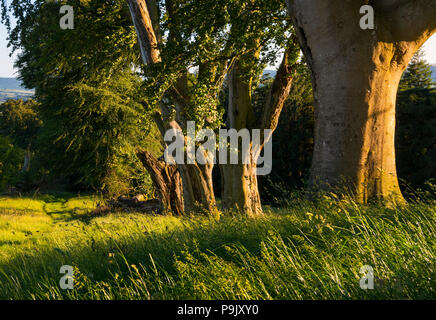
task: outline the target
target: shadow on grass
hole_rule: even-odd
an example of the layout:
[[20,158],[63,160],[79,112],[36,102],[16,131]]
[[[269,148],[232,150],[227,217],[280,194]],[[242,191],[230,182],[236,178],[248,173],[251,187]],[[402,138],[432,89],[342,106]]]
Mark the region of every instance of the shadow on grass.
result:
[[178,227],[163,225],[160,231],[154,231],[151,227],[153,220],[160,217],[149,217],[151,225],[142,225],[125,218],[126,230],[107,230],[104,225],[91,223],[94,217],[86,216],[79,218],[92,224],[93,230],[77,236],[74,242],[65,247],[43,248],[15,257],[4,265],[0,265],[0,299],[21,298],[27,299],[38,290],[38,284],[48,282],[57,287],[60,277],[59,270],[62,265],[71,265],[77,267],[81,274],[95,283],[101,281],[108,281],[113,283],[115,272],[125,277],[130,274],[130,265],[141,265],[152,274],[155,268],[173,277],[178,278],[178,271],[175,264],[177,257],[183,260],[187,252],[202,260],[201,253],[216,255],[228,261],[234,260],[234,256],[225,248],[229,245],[239,245],[243,247],[254,255],[260,255],[261,242],[268,237],[268,233],[272,231],[284,233],[300,232],[288,224],[284,224],[279,216],[266,222],[261,220],[247,220],[226,218],[222,223],[202,218],[183,219]]
[[[178,218],[156,216],[152,217],[117,215],[117,229],[104,221],[96,220],[86,215],[82,217],[87,224],[62,242],[57,240],[52,247],[44,247],[15,257],[0,267],[0,299],[28,299],[33,297],[78,298],[88,299],[93,298],[194,299],[245,299],[299,299],[418,298],[431,298],[436,296],[432,285],[432,271],[423,252],[432,248],[432,233],[435,229],[431,207],[413,208],[414,212],[396,212],[389,209],[350,206],[341,207],[346,213],[326,204],[319,207],[308,205],[291,208],[284,214],[270,214],[260,218],[252,219],[223,217],[220,221],[202,217]],[[374,264],[375,270],[386,277],[387,284],[378,291],[365,292],[359,288],[359,268],[365,264]],[[77,288],[71,294],[58,289],[61,265],[73,265],[77,273]],[[390,287],[390,278],[404,285],[399,293]],[[410,223],[419,218],[420,224],[417,228]],[[421,233],[427,227],[429,235]],[[137,267],[141,270],[137,275],[134,271]],[[107,295],[98,294],[106,289]]]

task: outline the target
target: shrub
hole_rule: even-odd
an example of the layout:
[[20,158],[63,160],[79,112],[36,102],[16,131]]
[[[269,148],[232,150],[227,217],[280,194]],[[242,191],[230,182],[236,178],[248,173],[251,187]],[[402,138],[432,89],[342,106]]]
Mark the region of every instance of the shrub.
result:
[[16,184],[20,179],[20,170],[21,170],[24,152],[21,148],[16,147],[12,144],[10,139],[6,137],[0,136],[0,191],[5,191],[8,187]]

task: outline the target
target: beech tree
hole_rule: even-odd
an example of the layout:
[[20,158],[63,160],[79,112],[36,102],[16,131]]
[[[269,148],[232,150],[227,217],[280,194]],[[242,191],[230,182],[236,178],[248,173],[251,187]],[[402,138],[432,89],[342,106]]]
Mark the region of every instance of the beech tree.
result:
[[[299,54],[299,47],[291,39],[285,50],[284,56],[260,113],[254,114],[254,103],[252,99],[252,92],[254,88],[252,83],[255,76],[250,70],[250,62],[256,61],[258,52],[254,51],[239,58],[232,69],[229,78],[229,94],[228,117],[226,123],[228,128],[239,130],[246,129],[271,130],[271,134],[276,129],[281,111],[289,94]],[[262,213],[262,210],[257,180],[257,165],[256,161],[270,136],[266,137],[263,134],[259,149],[255,148],[252,140],[249,151],[250,164],[243,164],[242,159],[245,155],[240,152],[240,160],[238,164],[229,164],[221,165],[222,182],[222,197],[223,209],[238,209],[249,215],[256,215]]]
[[[15,22],[9,33],[9,45],[18,52],[15,65],[19,73],[19,78],[26,87],[35,89],[35,98],[39,106],[34,109],[42,123],[42,127],[33,133],[33,142],[25,138],[26,145],[19,146],[25,149],[30,143],[35,154],[35,163],[43,164],[46,174],[57,178],[62,177],[72,185],[83,188],[101,189],[111,195],[118,195],[133,192],[143,192],[146,184],[150,185],[149,178],[145,175],[140,161],[134,155],[135,148],[147,146],[149,151],[160,152],[159,140],[154,140],[155,133],[150,115],[144,111],[141,102],[146,98],[141,87],[142,80],[133,66],[140,65],[139,51],[130,49],[136,45],[136,34],[132,27],[129,11],[123,0],[91,1],[70,0],[69,4],[74,7],[74,29],[63,29],[59,26],[61,2],[39,0],[29,1],[13,0],[2,10],[7,26],[9,19],[14,18]],[[14,135],[21,136],[19,130],[14,130]],[[39,180],[39,174],[34,173],[35,178]]]
[[[346,186],[361,203],[373,198],[399,202],[403,201],[397,178],[394,146],[396,94],[401,76],[415,53],[436,30],[436,0],[418,0],[414,1],[390,0],[365,1],[360,0],[287,0],[288,9],[305,55],[311,69],[316,113],[315,147],[310,180],[311,190],[331,190],[337,187]],[[359,20],[367,18],[360,13],[363,5],[370,5],[374,9],[375,17],[374,29],[361,29]]]
[[[198,81],[189,89],[189,71],[190,65],[189,48],[193,48],[191,41],[198,44],[191,32],[183,33],[183,15],[177,2],[169,0],[162,2],[154,0],[127,0],[129,8],[137,35],[143,63],[145,67],[144,73],[149,83],[149,90],[154,98],[149,101],[147,107],[152,108],[157,104],[159,110],[155,112],[154,117],[163,139],[167,130],[174,130],[180,132],[186,131],[187,120],[195,120],[189,117],[189,111],[199,111],[202,107],[192,102],[202,97],[210,96],[212,101],[210,111],[197,112],[197,116],[209,119],[214,118],[213,112],[217,110],[214,97],[218,95],[216,91],[225,74],[224,67],[216,72],[218,79],[214,86],[201,90],[201,85]],[[172,210],[179,213],[192,210],[199,206],[210,212],[216,211],[216,203],[213,190],[212,175],[213,165],[209,164],[202,165],[196,162],[189,164],[176,164],[181,177],[174,179],[175,169],[161,160],[155,159],[145,152],[141,152],[139,156],[147,168],[155,168],[149,171],[154,181],[164,188],[161,192],[162,196],[166,198],[163,202],[170,206]],[[218,68],[218,62],[213,66]],[[205,67],[202,63],[201,68]]]
[[[298,60],[299,48],[286,17],[286,9],[281,1],[259,0],[218,2],[211,0],[180,1],[168,0],[160,2],[153,0],[128,0],[146,71],[153,92],[157,92],[155,102],[160,108],[154,117],[163,134],[169,129],[186,132],[188,120],[194,120],[198,128],[220,129],[223,125],[228,129],[275,129],[282,108],[292,82],[292,71]],[[236,208],[251,215],[261,213],[261,207],[257,184],[256,165],[254,160],[251,165],[221,165],[223,209]],[[197,202],[209,211],[214,211],[215,203],[212,181],[212,164],[202,165],[196,162],[192,164],[177,164],[181,177],[185,210],[189,211]],[[264,107],[260,115],[254,115],[251,94],[261,76],[265,64],[277,55],[278,48],[284,48],[285,54]],[[170,169],[143,155],[148,167],[158,168],[156,181],[166,181],[173,186],[166,172]],[[227,120],[224,125],[218,99],[225,82],[229,88]],[[255,161],[257,156],[251,150],[250,155]],[[192,68],[197,68],[197,72],[191,72]],[[178,196],[173,192],[173,200]]]

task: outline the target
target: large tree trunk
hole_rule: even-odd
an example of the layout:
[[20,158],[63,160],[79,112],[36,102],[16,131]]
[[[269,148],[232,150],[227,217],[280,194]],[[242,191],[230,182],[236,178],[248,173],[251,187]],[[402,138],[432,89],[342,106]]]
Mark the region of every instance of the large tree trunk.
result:
[[223,210],[227,211],[232,209],[246,214],[250,216],[254,216],[262,214],[262,209],[260,197],[258,189],[256,170],[256,165],[242,164],[237,164],[235,165],[229,164],[220,166],[221,173],[222,195],[222,204]]
[[[319,69],[314,69],[315,81],[316,109],[315,144],[310,180],[311,188],[329,189],[344,186],[355,195],[360,202],[365,202],[371,198],[396,199],[401,201],[401,196],[396,171],[394,139],[395,127],[395,105],[397,88],[403,69],[391,70],[381,65],[376,66],[371,56],[352,65],[344,66],[342,61],[331,63]],[[319,74],[335,74],[334,81],[323,78]],[[391,54],[380,47],[380,55]]]
[[216,210],[216,203],[213,189],[212,176],[213,165],[186,164],[182,165],[172,165],[168,164],[162,159],[157,159],[146,151],[141,151],[137,153],[138,157],[150,175],[154,185],[159,195],[162,205],[167,212],[171,211],[177,215],[182,215],[183,213],[195,211],[203,209],[210,213],[214,214]]
[[141,151],[136,154],[149,173],[156,189],[165,212],[169,213],[173,213],[177,215],[182,215],[184,211],[183,200],[183,190],[180,175],[175,165],[167,165],[164,160],[155,159],[148,151]]
[[212,214],[216,214],[216,202],[213,187],[212,173],[213,165],[201,165],[197,163],[195,164],[189,164],[179,165],[178,167],[182,177],[185,208],[185,212],[197,211],[203,209]]
[[[230,164],[230,158],[227,159],[227,164],[220,165],[222,190],[222,206],[225,211],[232,210],[236,210],[251,216],[261,214],[262,210],[257,182],[256,169],[256,163],[246,164],[242,163],[243,155],[242,156],[241,140],[238,143],[238,164]],[[251,78],[244,76],[244,70],[238,60],[234,66],[230,74],[229,81],[229,99],[227,127],[235,130],[248,129],[253,129],[256,124],[252,103],[251,92],[252,82]]]
[[[362,30],[359,25],[360,17],[360,7],[368,1],[342,0],[295,0],[288,3],[301,44],[312,71],[316,118],[315,133],[315,146],[310,181],[310,187],[313,191],[346,189],[356,196],[357,200],[364,202],[374,198],[398,202],[403,201],[399,186],[396,172],[394,140],[396,95],[400,78],[414,53],[434,31],[434,26],[430,28],[418,21],[420,14],[425,19],[422,10],[404,2],[381,0],[374,5],[377,26],[375,30]],[[416,13],[418,18],[415,23],[411,19]],[[434,8],[429,6],[434,18]]]

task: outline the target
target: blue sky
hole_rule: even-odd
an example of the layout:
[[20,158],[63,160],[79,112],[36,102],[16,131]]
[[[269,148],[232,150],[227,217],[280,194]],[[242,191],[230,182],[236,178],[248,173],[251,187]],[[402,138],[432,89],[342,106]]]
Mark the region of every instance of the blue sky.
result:
[[[16,77],[16,71],[13,67],[14,57],[9,57],[11,50],[7,46],[7,32],[5,27],[0,23],[0,77]],[[436,34],[431,37],[424,46],[424,49],[426,53],[426,59],[430,64],[436,64]]]

